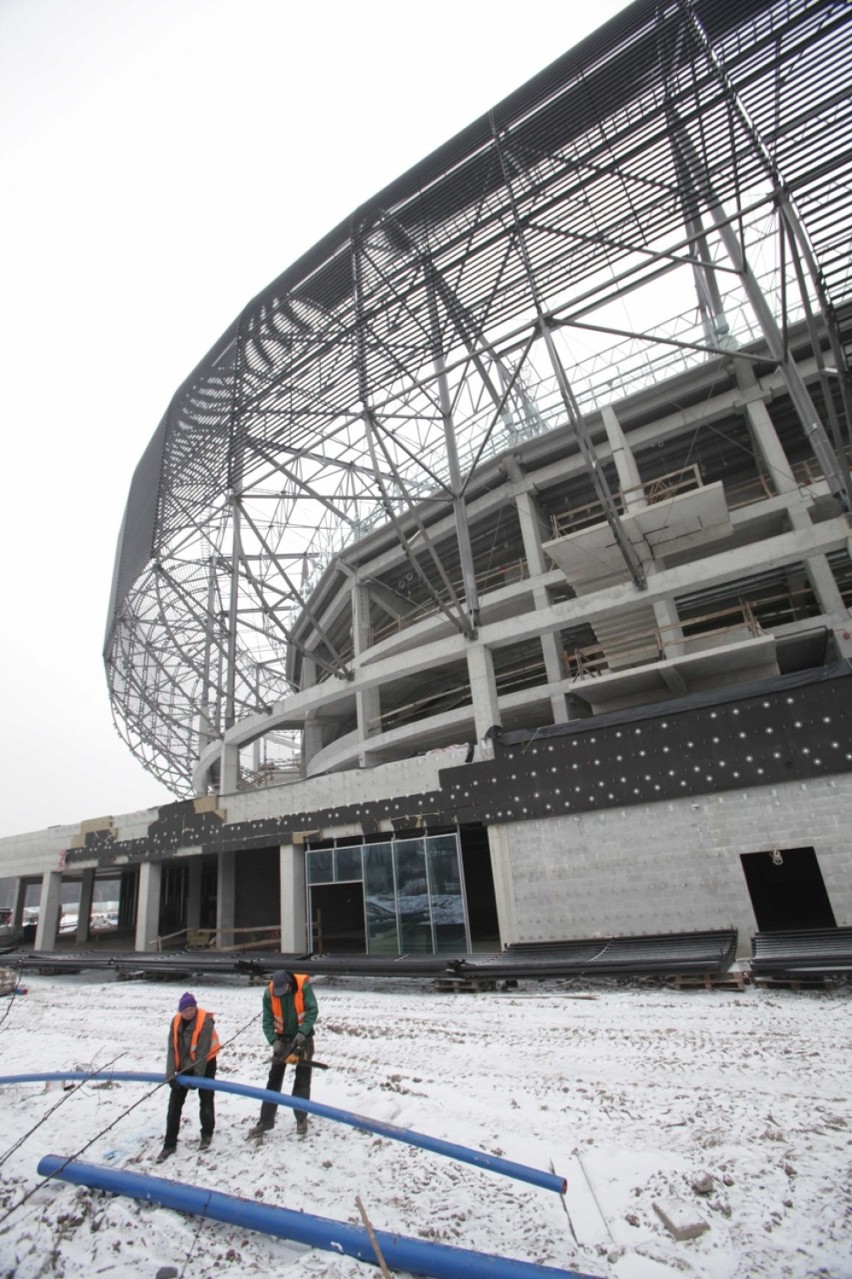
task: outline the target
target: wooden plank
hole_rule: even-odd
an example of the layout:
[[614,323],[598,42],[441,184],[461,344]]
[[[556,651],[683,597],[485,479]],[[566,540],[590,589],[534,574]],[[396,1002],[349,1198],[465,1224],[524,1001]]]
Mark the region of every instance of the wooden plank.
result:
[[496,983],[493,979],[440,977],[435,979],[434,984],[436,991],[443,993],[477,993],[496,989]]
[[741,972],[723,973],[689,974],[676,975],[673,980],[675,988],[680,990],[697,989],[711,990],[716,989],[743,991],[746,985],[745,974]]
[[826,987],[826,980],[823,976],[798,977],[790,975],[773,977],[763,976],[754,976],[752,980],[755,987],[770,988],[786,988],[795,990],[802,989],[820,989]]

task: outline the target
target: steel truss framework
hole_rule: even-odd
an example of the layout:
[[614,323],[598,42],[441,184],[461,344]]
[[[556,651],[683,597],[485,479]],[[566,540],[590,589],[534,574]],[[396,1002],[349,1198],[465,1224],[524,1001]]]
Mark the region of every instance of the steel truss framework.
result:
[[[852,7],[841,0],[640,0],[358,210],[253,300],[178,391],[135,472],[119,542],[104,653],[116,726],[143,764],[177,794],[187,794],[198,751],[238,720],[284,698],[291,688],[295,619],[311,618],[313,588],[331,559],[381,525],[396,536],[422,589],[464,635],[475,635],[479,610],[464,501],[477,465],[529,436],[569,425],[637,588],[644,582],[597,461],[586,418],[597,407],[721,353],[733,354],[759,336],[778,365],[821,470],[848,510],[850,481],[840,458],[848,442],[848,417],[817,412],[786,345],[790,322],[807,318],[817,359],[827,345],[840,374],[847,370],[835,315],[850,292],[852,136]],[[428,534],[431,508],[455,510],[460,587]],[[328,639],[322,660],[329,672],[347,677],[347,657]]]

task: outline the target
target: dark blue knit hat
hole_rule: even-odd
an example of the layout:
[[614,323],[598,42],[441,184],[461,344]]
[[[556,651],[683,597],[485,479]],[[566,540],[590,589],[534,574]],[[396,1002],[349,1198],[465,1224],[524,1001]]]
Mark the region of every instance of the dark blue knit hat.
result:
[[194,1008],[197,1006],[197,1002],[193,994],[189,992],[185,992],[181,997],[178,1004],[178,1010],[181,1012],[190,1007]]

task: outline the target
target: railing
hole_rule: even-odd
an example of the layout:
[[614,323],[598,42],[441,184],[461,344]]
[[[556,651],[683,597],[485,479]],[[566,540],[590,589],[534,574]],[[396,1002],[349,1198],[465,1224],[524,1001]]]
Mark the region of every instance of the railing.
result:
[[619,499],[625,508],[629,506],[627,499],[636,494],[643,496],[649,504],[670,500],[680,493],[697,489],[703,487],[703,479],[698,464],[692,464],[681,469],[649,480],[630,489],[619,491]]
[[[528,576],[526,564],[523,559],[517,559],[477,574],[475,579],[478,591],[483,594],[523,580]],[[371,627],[370,644],[375,644],[391,635],[400,633],[416,623],[440,612],[439,606],[435,601],[430,599],[393,620],[389,620],[381,626]],[[453,589],[459,598],[464,595],[464,584],[460,579],[452,582]]]
[[[280,925],[271,925],[246,928],[204,928],[192,929],[186,928],[157,937],[157,951],[173,949],[214,949],[220,952],[267,948],[271,945],[280,945]],[[216,945],[219,937],[232,939],[232,945]],[[184,939],[184,947],[166,945],[178,939]],[[236,942],[237,934],[246,936],[244,941]]]
[[565,655],[566,665],[573,678],[599,675],[609,669],[621,669],[649,664],[663,660],[670,655],[669,650],[676,646],[685,650],[710,638],[718,642],[727,634],[746,630],[753,638],[764,632],[749,603],[744,602],[737,606],[687,619],[662,628],[656,627],[624,640],[615,639],[612,643],[585,646]]
[[775,496],[775,491],[770,483],[768,476],[762,473],[751,479],[732,486],[725,485],[725,494],[729,512]]
[[[434,713],[439,713],[470,703],[470,685],[466,682],[444,688],[440,693],[436,693],[388,710],[369,721],[370,727],[383,731],[422,718],[418,713],[440,698],[441,705]],[[544,682],[545,669],[543,659],[495,672],[495,681],[498,693],[503,694]]]
[[495,672],[495,681],[498,693],[502,694],[532,686],[544,682],[545,668],[543,660],[528,662],[523,665]]
[[795,591],[786,591],[752,600],[750,605],[759,624],[766,630],[772,630],[777,627],[818,616],[821,610],[815,593],[810,585],[801,590]]
[[381,732],[426,717],[417,713],[432,704],[440,701],[440,707],[434,708],[434,714],[443,713],[469,703],[471,697],[469,684],[466,682],[446,687],[440,691],[390,709],[368,721],[368,726]]
[[[619,514],[624,514],[630,507],[633,498],[640,498],[650,505],[669,500],[681,493],[703,487],[703,481],[698,464],[692,464],[678,470],[650,479],[628,489],[618,491],[612,496]],[[605,517],[603,504],[599,501],[594,501],[551,516],[552,535],[555,539],[603,521]]]
[[257,770],[241,769],[237,787],[237,791],[255,790],[279,785],[296,780],[300,780],[303,776],[303,769],[299,761],[287,762],[271,763],[262,764]]

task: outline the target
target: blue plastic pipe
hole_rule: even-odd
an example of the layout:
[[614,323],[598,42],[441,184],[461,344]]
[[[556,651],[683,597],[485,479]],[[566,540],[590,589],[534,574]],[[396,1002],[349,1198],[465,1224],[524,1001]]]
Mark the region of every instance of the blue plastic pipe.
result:
[[[366,1229],[349,1224],[159,1178],[46,1155],[37,1166],[39,1176],[57,1178],[93,1189],[124,1195],[180,1211],[223,1222],[377,1264],[376,1254]],[[568,1271],[374,1230],[374,1235],[388,1267],[436,1279],[595,1279],[572,1270]]]
[[[221,1080],[181,1075],[181,1082],[193,1087],[210,1089],[274,1103],[314,1114],[417,1147],[564,1195],[567,1189],[567,1180],[555,1174],[539,1170],[407,1129],[301,1098],[296,1098],[273,1091]],[[67,1080],[107,1080],[164,1084],[166,1076],[156,1073],[107,1071],[103,1072],[63,1072],[24,1074],[0,1077],[0,1085]]]

